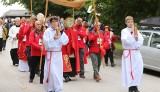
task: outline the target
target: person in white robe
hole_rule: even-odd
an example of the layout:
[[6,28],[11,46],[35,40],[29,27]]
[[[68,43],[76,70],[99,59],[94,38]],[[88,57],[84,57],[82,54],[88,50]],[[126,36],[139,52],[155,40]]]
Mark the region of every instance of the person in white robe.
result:
[[17,35],[19,31],[20,27],[20,18],[18,17],[15,18],[16,25],[14,25],[10,28],[9,33],[9,40],[11,43],[11,48],[10,52],[11,58],[13,62],[13,65],[20,63],[19,62],[17,50],[18,50],[18,35]]
[[129,88],[129,92],[139,92],[138,88],[137,87],[138,85],[139,87],[141,82],[143,71],[143,62],[141,54],[139,50],[138,49],[143,43],[143,38],[140,32],[137,29],[137,36],[136,33],[134,30],[135,29],[134,24],[133,17],[129,16],[127,16],[125,20],[125,22],[127,26],[127,27],[122,30],[121,32],[121,36],[122,46],[124,50],[123,52],[122,59],[122,78],[123,86],[125,86]]
[[50,24],[51,24],[49,28],[44,32],[44,37],[43,35],[45,49],[47,50],[47,53],[45,61],[44,72],[44,76],[43,85],[46,91],[49,92],[62,92],[63,82],[63,67],[62,50],[61,52],[62,48],[62,45],[66,45],[67,44],[69,40],[68,41],[68,37],[62,30],[61,33],[59,29],[56,29],[59,31],[54,30],[58,27],[59,22],[58,24],[58,19],[57,17],[53,17],[51,18],[50,19]]

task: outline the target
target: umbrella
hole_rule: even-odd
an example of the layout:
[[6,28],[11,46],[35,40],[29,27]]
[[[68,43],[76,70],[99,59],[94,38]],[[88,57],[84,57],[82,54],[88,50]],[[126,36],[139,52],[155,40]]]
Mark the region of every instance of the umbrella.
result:
[[78,8],[78,9],[81,8],[86,0],[48,0],[51,1],[53,3],[60,5],[69,7]]

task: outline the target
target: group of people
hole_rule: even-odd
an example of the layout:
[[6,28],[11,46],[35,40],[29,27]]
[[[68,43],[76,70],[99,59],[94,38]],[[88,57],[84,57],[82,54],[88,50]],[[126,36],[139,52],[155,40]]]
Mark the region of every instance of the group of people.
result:
[[[29,83],[32,83],[36,73],[40,71],[40,83],[43,84],[47,92],[62,92],[63,82],[63,76],[66,83],[72,79],[69,77],[74,77],[78,74],[80,78],[85,78],[85,69],[84,64],[87,64],[87,55],[90,55],[92,63],[93,71],[93,79],[97,82],[102,79],[99,74],[101,63],[106,64],[104,65],[108,66],[108,58],[110,58],[111,66],[114,67],[115,65],[113,55],[113,51],[116,49],[114,44],[116,37],[111,30],[110,26],[105,26],[102,30],[100,21],[96,19],[91,31],[86,24],[87,23],[81,19],[83,18],[77,18],[73,26],[69,28],[62,18],[61,19],[55,16],[50,17],[47,22],[47,26],[42,18],[42,20],[38,20],[36,16],[32,16],[23,22],[22,23],[20,18],[15,18],[15,24],[9,30],[8,39],[11,43],[11,49],[10,53],[12,61],[13,61],[13,65],[18,64],[18,69],[24,72],[30,71]],[[125,22],[128,28],[123,29],[121,34],[122,45],[124,49],[122,60],[122,77],[124,86],[129,87],[129,92],[139,92],[137,87],[140,83],[143,71],[143,62],[140,54],[137,48],[143,44],[143,38],[139,32],[136,36],[133,27],[134,22],[132,16],[127,16]],[[1,27],[2,23],[0,19],[0,45],[2,42],[2,33],[4,34],[3,30],[3,26]],[[134,60],[138,54],[139,55],[138,59]],[[103,57],[105,59],[104,63],[102,61]],[[2,44],[0,47],[0,49],[2,48]]]

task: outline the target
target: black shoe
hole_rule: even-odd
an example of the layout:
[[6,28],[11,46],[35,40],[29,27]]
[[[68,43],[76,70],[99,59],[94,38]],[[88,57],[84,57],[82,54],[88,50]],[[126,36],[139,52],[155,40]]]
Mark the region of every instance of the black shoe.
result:
[[112,62],[111,67],[115,67],[117,65],[113,63]]
[[5,50],[5,48],[2,49]]
[[33,81],[33,79],[31,79],[30,78],[29,83],[32,83]]
[[69,77],[65,77],[65,81],[63,82],[68,82],[69,81]]
[[40,81],[40,84],[43,84],[43,81]]
[[137,87],[138,86],[133,86],[133,88],[134,92],[140,92]]
[[69,81],[71,81],[70,77],[68,77],[69,79]]
[[85,78],[85,76],[83,75],[78,76],[81,78]]

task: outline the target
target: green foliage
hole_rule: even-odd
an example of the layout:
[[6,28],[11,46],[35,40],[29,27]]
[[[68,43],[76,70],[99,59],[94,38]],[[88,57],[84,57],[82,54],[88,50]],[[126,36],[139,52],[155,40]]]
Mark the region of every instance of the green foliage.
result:
[[[107,25],[111,26],[115,31],[114,32],[119,35],[120,35],[120,30],[125,27],[125,25],[124,21],[125,17],[129,15],[133,16],[136,23],[139,23],[140,20],[150,17],[160,16],[160,0],[95,0],[96,8],[97,8],[97,12],[101,14],[101,15],[97,17],[101,20],[100,21]],[[72,8],[60,6],[49,2],[48,15],[57,15],[62,17],[71,16],[72,16]],[[85,3],[84,7],[78,10],[75,10],[75,17],[82,17],[89,20],[94,16],[93,12],[89,14],[87,12],[88,7],[93,4],[92,3],[91,0],[87,0],[89,1]],[[46,0],[32,0],[33,2],[33,10],[34,14],[36,14],[40,12],[44,13],[45,11],[45,6]],[[2,2],[6,5],[10,5],[16,2],[17,2],[23,5],[29,10],[30,10],[30,0],[2,0]],[[10,2],[7,2],[8,1]]]

